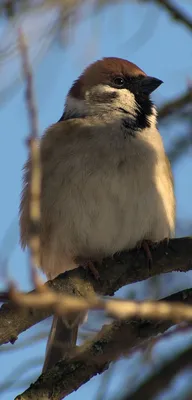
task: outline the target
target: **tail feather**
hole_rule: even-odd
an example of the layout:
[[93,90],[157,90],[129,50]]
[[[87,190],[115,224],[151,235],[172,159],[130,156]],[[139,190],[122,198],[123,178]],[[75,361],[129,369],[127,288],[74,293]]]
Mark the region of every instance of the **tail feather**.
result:
[[67,327],[65,323],[64,318],[55,315],[53,319],[52,325],[47,344],[45,359],[42,372],[46,372],[46,371],[54,366],[57,362],[65,357],[76,345],[78,330],[78,325],[71,327]]

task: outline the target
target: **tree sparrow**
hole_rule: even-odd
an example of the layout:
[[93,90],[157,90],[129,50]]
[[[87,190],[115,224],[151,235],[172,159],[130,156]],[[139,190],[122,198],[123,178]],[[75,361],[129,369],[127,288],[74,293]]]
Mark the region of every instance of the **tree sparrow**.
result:
[[[48,128],[41,140],[42,179],[40,236],[41,242],[41,268],[50,279],[63,272],[77,267],[80,260],[96,260],[126,249],[132,249],[144,240],[159,242],[174,235],[175,225],[175,200],[172,173],[157,126],[157,111],[149,95],[162,84],[161,80],[148,76],[132,62],[117,58],[105,58],[90,65],[73,84],[67,96],[64,112],[60,120]],[[61,317],[55,316],[48,342],[44,372],[64,356],[67,348],[76,344],[77,326],[70,328]],[[30,159],[25,166],[24,184],[20,209],[21,244],[23,248],[28,245],[30,232],[29,216],[30,186]],[[63,347],[57,347],[58,341],[63,343]]]

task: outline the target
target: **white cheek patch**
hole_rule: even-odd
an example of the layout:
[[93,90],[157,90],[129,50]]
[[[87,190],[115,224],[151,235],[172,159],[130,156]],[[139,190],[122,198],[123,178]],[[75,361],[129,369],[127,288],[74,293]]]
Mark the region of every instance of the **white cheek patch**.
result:
[[97,85],[89,91],[86,91],[85,95],[85,99],[89,102],[90,98],[94,99],[94,94],[97,95],[101,94],[100,95],[108,93],[116,93],[116,97],[114,97],[108,105],[106,104],[106,107],[110,106],[109,105],[113,105],[114,108],[119,109],[117,108],[122,108],[133,115],[133,117],[137,115],[138,106],[135,100],[135,97],[133,93],[126,89],[117,89],[112,87],[108,85]]
[[127,89],[121,89],[119,90],[118,91],[119,96],[118,99],[116,101],[118,105],[118,107],[122,107],[123,108],[134,116],[137,116],[138,106],[136,102],[134,94]]
[[[121,108],[129,113],[129,118],[136,119],[139,109],[139,107],[136,102],[135,97],[133,93],[126,89],[119,89],[113,88],[107,85],[98,85],[89,90],[87,90],[85,94],[85,100],[77,99],[69,95],[67,98],[65,106],[65,115],[69,118],[82,117],[95,114],[107,112],[114,110],[119,115],[118,109]],[[156,125],[157,113],[156,107],[152,106],[152,115],[146,117],[151,126]],[[117,95],[113,97],[107,102],[96,102],[100,95],[102,99],[102,94],[106,94],[108,93],[114,93]]]
[[87,115],[88,111],[84,100],[80,100],[68,95],[66,101],[65,107],[65,111],[66,115],[70,117],[70,116],[73,117],[73,116],[80,117]]

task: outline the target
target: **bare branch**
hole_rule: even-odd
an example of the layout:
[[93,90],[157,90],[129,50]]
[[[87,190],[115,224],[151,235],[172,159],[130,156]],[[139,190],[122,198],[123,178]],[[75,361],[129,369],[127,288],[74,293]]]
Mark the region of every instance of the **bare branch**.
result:
[[54,314],[67,316],[78,313],[85,312],[92,310],[102,310],[106,312],[106,314],[114,318],[123,319],[134,317],[164,320],[171,320],[176,322],[181,321],[192,321],[192,307],[179,303],[173,304],[166,302],[148,301],[140,301],[124,300],[116,298],[117,299],[109,300],[103,299],[95,295],[87,298],[78,297],[73,295],[59,294],[52,290],[47,286],[42,285],[37,287],[35,292],[27,294],[19,291],[12,285],[9,292],[10,299],[14,305],[21,307],[24,309],[33,307],[39,309],[50,309],[50,307],[54,310]]
[[189,104],[192,104],[192,90],[189,88],[186,92],[176,98],[171,101],[169,101],[166,103],[160,108],[159,109],[158,113],[160,122],[167,117],[169,117],[174,113],[181,109],[185,106]]
[[187,149],[188,151],[191,147],[192,143],[192,136],[190,132],[185,136],[184,137],[180,137],[174,141],[171,148],[168,153],[168,157],[171,163],[174,163],[175,161],[179,161],[177,160],[184,155],[186,155]]
[[[192,238],[187,238],[171,239],[167,247],[166,243],[161,243],[156,249],[152,250],[153,260],[153,267],[150,272],[146,265],[146,259],[142,250],[135,250],[128,252],[124,252],[107,259],[103,260],[102,264],[96,266],[100,276],[100,281],[95,280],[91,273],[83,268],[79,268],[65,273],[46,284],[50,288],[66,295],[75,295],[79,297],[89,298],[93,298],[96,292],[99,295],[112,295],[121,287],[134,282],[141,281],[153,276],[174,271],[181,271],[185,272],[192,269]],[[42,320],[52,315],[53,311],[52,307],[48,309],[39,310],[34,307],[27,309],[21,307],[17,308],[12,302],[2,305],[0,312],[0,344],[14,342],[19,334]]]
[[[97,334],[94,340],[86,343],[80,347],[76,355],[67,360],[61,361],[54,367],[45,374],[41,375],[36,382],[29,387],[24,393],[16,398],[16,400],[28,400],[34,398],[37,400],[43,400],[50,398],[53,400],[58,400],[64,398],[90,379],[97,374],[102,372],[107,369],[112,361],[117,360],[120,356],[130,354],[137,346],[144,348],[149,345],[152,336],[165,332],[171,325],[171,321],[159,321],[155,323],[151,321],[144,321],[135,320],[131,321],[117,321],[103,327],[101,331]],[[164,300],[171,302],[177,301],[182,298],[185,303],[192,303],[192,291],[189,291],[187,297],[187,290],[184,297],[182,292],[168,297]]]
[[173,379],[179,372],[185,368],[192,366],[192,346],[185,348],[185,350],[181,352],[175,357],[174,357],[162,367],[157,369],[154,374],[147,379],[145,381],[135,392],[129,395],[125,396],[122,400],[139,400],[143,399],[152,400],[160,392],[169,385],[171,379]]
[[36,266],[40,265],[40,238],[39,231],[41,214],[40,205],[41,181],[41,173],[40,150],[38,135],[38,122],[37,113],[33,90],[33,81],[32,72],[28,56],[28,50],[26,40],[24,35],[21,29],[19,31],[19,44],[22,60],[23,68],[23,72],[26,83],[26,104],[29,116],[29,120],[31,132],[29,135],[27,142],[29,147],[31,165],[30,188],[30,202],[29,207],[30,229],[30,237],[29,244],[31,255],[31,264]]
[[[189,29],[192,30],[192,19],[183,11],[182,11],[180,7],[179,7],[171,1],[169,0],[154,0],[154,3],[158,4],[159,6],[163,8],[170,14],[171,18],[177,22],[179,22]],[[149,0],[139,0],[142,2],[149,2]]]

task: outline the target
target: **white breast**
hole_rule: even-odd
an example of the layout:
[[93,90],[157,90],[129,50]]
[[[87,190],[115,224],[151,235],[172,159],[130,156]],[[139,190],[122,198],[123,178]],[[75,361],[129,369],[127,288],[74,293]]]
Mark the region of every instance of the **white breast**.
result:
[[[98,133],[78,144],[73,143],[69,146],[63,149],[62,157],[47,185],[50,195],[49,213],[52,224],[52,235],[49,245],[43,255],[43,268],[48,276],[52,277],[64,271],[75,267],[74,258],[79,257],[93,259],[111,255],[118,251],[135,247],[138,242],[144,239],[149,239],[153,241],[159,241],[171,235],[174,230],[174,196],[171,182],[167,175],[164,150],[160,135],[156,129],[151,130],[147,129],[136,138],[130,137],[126,139],[115,131],[115,127],[109,132],[104,132],[98,129]],[[71,164],[71,152],[76,153]],[[55,174],[62,177],[58,180]]]

